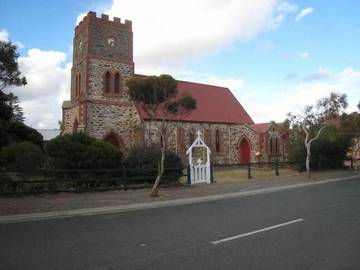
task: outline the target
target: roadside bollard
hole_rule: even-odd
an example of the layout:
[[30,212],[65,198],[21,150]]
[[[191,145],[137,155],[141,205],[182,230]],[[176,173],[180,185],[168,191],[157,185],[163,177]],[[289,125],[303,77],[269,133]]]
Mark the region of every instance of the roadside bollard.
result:
[[252,163],[248,162],[248,179],[251,179],[252,178],[251,173],[251,164]]
[[278,176],[279,176],[279,162],[278,158],[276,158],[275,165],[275,175]]

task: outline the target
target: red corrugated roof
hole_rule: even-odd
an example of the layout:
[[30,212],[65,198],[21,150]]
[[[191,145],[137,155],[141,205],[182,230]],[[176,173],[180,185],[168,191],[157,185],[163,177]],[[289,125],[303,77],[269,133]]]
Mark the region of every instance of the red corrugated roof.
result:
[[252,124],[249,126],[258,132],[266,132],[269,128],[271,124],[272,123],[260,123],[256,124]]
[[[197,100],[197,108],[188,115],[181,119],[183,121],[204,122],[223,123],[239,123],[254,124],[254,122],[239,102],[234,96],[228,88],[185,81],[177,81],[177,88],[179,97],[186,93],[190,94]],[[149,119],[148,115],[140,107],[138,104],[137,109],[142,119]],[[164,116],[159,109],[159,120]],[[141,75],[136,75],[140,77]]]

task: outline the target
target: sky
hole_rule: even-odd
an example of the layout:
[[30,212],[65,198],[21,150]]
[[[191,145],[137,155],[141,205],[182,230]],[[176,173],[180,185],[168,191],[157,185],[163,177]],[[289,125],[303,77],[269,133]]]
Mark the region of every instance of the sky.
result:
[[75,26],[88,11],[93,10],[99,14],[103,13],[133,21],[135,73],[151,75],[170,74],[177,79],[186,80],[228,87],[256,122],[283,121],[288,112],[301,113],[304,106],[313,104],[319,99],[334,91],[347,94],[349,103],[348,111],[354,111],[360,100],[360,16],[360,1],[356,0],[174,0],[100,0],[65,0],[59,1],[37,0],[1,0],[0,5],[0,40],[11,41],[18,45],[20,70],[29,83],[25,86],[7,89],[20,97],[27,124],[35,128],[59,128],[58,121],[62,118],[61,103],[70,98],[70,72],[72,64],[72,41]]

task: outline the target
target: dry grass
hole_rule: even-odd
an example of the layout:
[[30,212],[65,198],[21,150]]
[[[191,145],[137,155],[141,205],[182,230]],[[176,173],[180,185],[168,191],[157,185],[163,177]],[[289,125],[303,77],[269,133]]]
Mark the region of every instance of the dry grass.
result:
[[[248,174],[247,169],[243,168],[239,169],[240,168],[223,168],[219,169],[214,169],[214,181],[219,183],[238,182],[248,180]],[[269,179],[275,177],[275,169],[252,169],[251,171],[252,179]],[[280,168],[279,171],[280,176],[295,176],[300,174],[296,171],[288,168]]]

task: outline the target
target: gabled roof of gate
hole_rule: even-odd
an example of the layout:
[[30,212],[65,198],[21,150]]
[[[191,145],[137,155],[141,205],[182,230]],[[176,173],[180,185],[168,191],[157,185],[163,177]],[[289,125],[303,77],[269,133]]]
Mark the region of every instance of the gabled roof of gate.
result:
[[[197,108],[189,114],[181,119],[181,121],[202,122],[225,123],[237,123],[254,124],[254,123],[250,116],[228,88],[217,86],[185,81],[177,81],[177,88],[178,92],[177,96],[180,97],[184,94],[189,93],[197,100]],[[149,119],[149,117],[139,104],[137,105],[137,109],[142,119]],[[158,113],[159,119],[172,120],[164,115],[160,109]],[[140,77],[143,75],[135,75]]]

